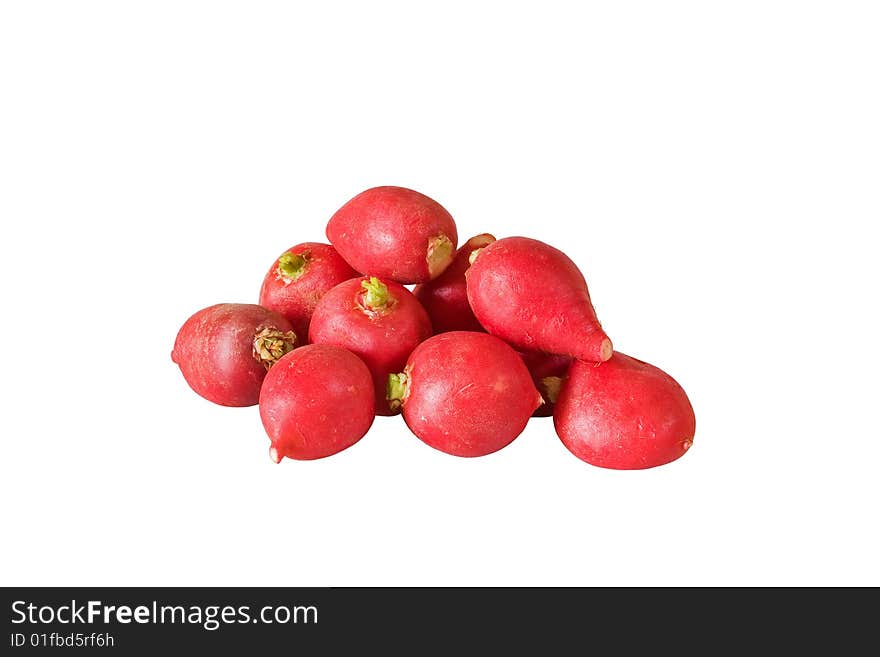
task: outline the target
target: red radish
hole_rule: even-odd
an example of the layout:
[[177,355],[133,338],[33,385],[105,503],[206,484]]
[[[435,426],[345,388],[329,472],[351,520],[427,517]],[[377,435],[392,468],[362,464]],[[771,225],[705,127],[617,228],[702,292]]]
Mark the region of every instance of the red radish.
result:
[[420,344],[410,356],[403,372],[389,376],[387,396],[392,406],[402,406],[404,420],[416,436],[432,447],[455,456],[472,457],[486,455],[505,447],[521,433],[532,413],[542,402],[523,361],[511,347],[499,339],[485,333],[455,331],[439,334]]
[[600,364],[576,362],[572,365],[556,405],[554,420],[556,430],[565,446],[576,456],[590,464],[613,469],[645,469],[665,464],[680,458],[692,445],[695,432],[694,412],[685,392],[673,378],[654,366],[617,352],[608,361]]
[[258,403],[261,384],[270,366],[295,347],[297,339],[289,321],[280,315],[257,305],[224,303],[208,307],[196,313],[187,320],[178,332],[171,356],[173,361],[178,364],[185,379],[192,389],[204,398],[221,405],[236,407],[251,406]]
[[562,252],[537,240],[521,237],[510,237],[495,241],[472,255],[473,264],[467,271],[467,293],[474,314],[485,329],[519,349],[567,355],[587,361],[606,361],[612,355],[612,344],[597,320],[584,277],[575,264]]
[[330,344],[350,350],[366,363],[374,378],[376,394],[376,413],[383,415],[393,414],[384,398],[388,374],[400,371],[414,348],[432,334],[430,319],[424,309],[410,291],[398,283],[373,277],[351,279],[338,285],[324,295],[313,313],[310,330],[310,342],[318,344]]
[[491,234],[482,234],[471,238],[459,249],[451,265],[434,280],[417,285],[413,291],[415,295],[426,309],[431,319],[435,334],[454,330],[475,331],[484,331],[472,312],[467,296],[467,288],[465,274],[470,265],[469,259],[473,251],[482,248],[496,240]]
[[392,186],[384,186],[366,190],[349,201],[334,214],[327,225],[326,233],[329,240],[348,263],[360,272],[406,284],[423,282],[436,278],[452,262],[457,244],[457,233],[454,220],[447,210],[434,200],[414,190]]
[[290,320],[294,330],[304,343],[307,339],[310,318],[318,301],[324,293],[336,285],[358,275],[331,245],[321,243],[307,242],[292,247],[286,251],[275,261],[264,279],[259,298],[259,304],[278,313]]
[[284,457],[300,460],[318,459],[337,453],[356,443],[367,433],[374,419],[374,396],[371,375],[365,364],[353,354],[343,349],[329,345],[306,345],[286,355],[267,374],[260,396],[260,415],[265,429],[271,441],[270,456],[277,464]]
[[537,352],[520,352],[521,357],[529,370],[536,387],[540,392],[544,402],[532,415],[536,417],[548,417],[552,415],[564,379],[573,359],[567,356]]

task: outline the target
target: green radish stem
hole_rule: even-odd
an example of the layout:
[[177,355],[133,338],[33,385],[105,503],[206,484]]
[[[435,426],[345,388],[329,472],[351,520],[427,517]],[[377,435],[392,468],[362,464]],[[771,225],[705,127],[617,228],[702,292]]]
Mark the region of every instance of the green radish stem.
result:
[[278,273],[285,282],[292,282],[301,276],[305,271],[308,260],[308,253],[301,255],[290,252],[286,252],[278,258]]
[[395,374],[390,374],[386,386],[386,397],[389,403],[389,407],[393,411],[397,410],[403,403],[408,396],[409,388],[409,375],[405,372]]
[[361,305],[367,313],[372,315],[385,313],[394,303],[395,299],[388,290],[388,287],[377,278],[371,276],[368,280],[361,281],[361,286],[364,291],[362,296]]

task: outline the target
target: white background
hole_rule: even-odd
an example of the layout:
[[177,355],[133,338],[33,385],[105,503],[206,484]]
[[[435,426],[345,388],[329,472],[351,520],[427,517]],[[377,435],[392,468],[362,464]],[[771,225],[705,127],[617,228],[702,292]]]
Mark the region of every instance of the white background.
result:
[[[0,201],[3,343],[0,581],[17,585],[878,585],[878,300],[877,223],[880,218],[880,25],[876,3],[850,2],[409,3],[154,2],[3,3],[0,13]],[[434,451],[413,437],[399,418],[379,418],[366,438],[345,453],[317,462],[272,464],[256,408],[225,410],[192,394],[169,355],[178,326],[195,310],[220,301],[255,302],[264,272],[281,250],[304,240],[320,240],[331,212],[357,192],[379,183],[411,186],[440,200],[457,218],[462,240],[478,232],[536,237],[565,249],[584,269],[602,323],[619,349],[664,367],[687,389],[697,414],[694,448],[677,463],[644,472],[607,472],[580,462],[562,447],[549,420],[535,419],[511,446],[484,459],[464,460]]]

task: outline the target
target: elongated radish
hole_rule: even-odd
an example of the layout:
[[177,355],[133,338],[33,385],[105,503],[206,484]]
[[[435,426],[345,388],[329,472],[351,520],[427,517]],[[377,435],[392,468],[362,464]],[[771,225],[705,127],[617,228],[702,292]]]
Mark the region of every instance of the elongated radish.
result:
[[509,237],[494,242],[474,253],[473,262],[467,273],[467,292],[471,307],[480,324],[493,334],[519,349],[566,355],[586,361],[605,361],[612,355],[612,344],[596,318],[585,279],[575,264],[562,252],[537,240],[521,237]]

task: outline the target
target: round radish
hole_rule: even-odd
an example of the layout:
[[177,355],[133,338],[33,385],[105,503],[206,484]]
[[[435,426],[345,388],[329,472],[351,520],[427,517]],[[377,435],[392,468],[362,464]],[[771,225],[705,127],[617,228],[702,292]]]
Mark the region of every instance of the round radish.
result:
[[327,225],[326,233],[329,240],[348,263],[360,272],[406,284],[424,282],[437,277],[452,262],[457,244],[457,233],[455,223],[449,212],[433,199],[413,190],[392,186],[384,186],[366,190],[349,201],[334,214]]
[[270,456],[277,464],[284,457],[300,460],[318,459],[337,453],[356,443],[367,433],[374,419],[374,396],[371,376],[365,364],[353,354],[343,349],[329,345],[306,345],[286,355],[268,372],[260,396],[260,415],[265,429],[271,441]]
[[294,330],[304,343],[307,339],[310,318],[318,301],[329,289],[342,282],[358,275],[330,244],[307,242],[291,247],[276,260],[265,277],[260,291],[259,304],[284,316],[291,322]]
[[521,237],[510,237],[496,241],[472,254],[472,265],[467,271],[467,293],[474,314],[483,327],[519,349],[567,355],[587,361],[605,361],[612,355],[612,344],[597,320],[584,277],[574,263],[562,252],[537,240]]
[[261,385],[268,369],[279,359],[294,348],[297,339],[289,321],[280,315],[257,305],[224,303],[212,306],[199,311],[189,318],[178,332],[171,356],[173,361],[178,364],[186,381],[195,392],[212,402],[226,406],[239,407],[257,404]]
[[415,435],[430,446],[452,455],[470,457],[486,455],[505,447],[521,433],[533,411],[543,402],[522,359],[508,344],[486,333],[468,332],[447,332],[433,337],[420,344],[410,356],[403,372],[389,376],[387,396],[392,406],[402,406],[404,420]]
[[451,265],[434,280],[417,285],[413,292],[425,308],[431,319],[435,334],[454,330],[475,331],[482,332],[484,330],[475,317],[468,301],[465,273],[470,265],[469,259],[473,251],[482,248],[496,240],[491,234],[482,234],[471,238],[459,249]]
[[548,417],[552,415],[564,379],[573,359],[567,356],[534,352],[519,352],[529,371],[536,386],[545,402],[532,415],[536,417]]
[[694,412],[685,392],[673,378],[654,366],[617,352],[608,361],[600,364],[574,361],[556,404],[554,419],[556,430],[564,445],[576,456],[591,464],[611,469],[643,469],[665,464],[680,458],[692,445],[695,431]]
[[373,277],[351,279],[338,285],[324,295],[313,313],[310,330],[310,342],[317,344],[330,344],[350,350],[365,362],[373,375],[376,394],[376,413],[383,415],[394,414],[385,400],[386,383],[389,374],[401,371],[409,355],[417,345],[432,334],[430,319],[424,309],[410,291],[398,283]]

